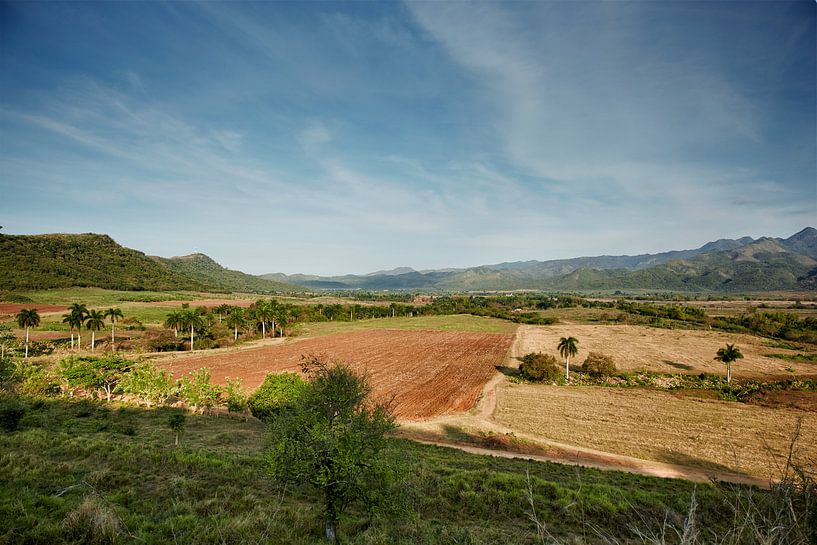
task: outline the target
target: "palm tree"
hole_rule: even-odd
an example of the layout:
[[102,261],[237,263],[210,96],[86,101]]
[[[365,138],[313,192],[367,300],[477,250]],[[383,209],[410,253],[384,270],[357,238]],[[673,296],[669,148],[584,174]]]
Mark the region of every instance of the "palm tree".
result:
[[77,336],[77,346],[81,351],[81,330],[83,325],[89,314],[86,304],[74,303],[68,309],[70,314],[75,317],[75,324],[78,329]]
[[238,336],[238,331],[239,327],[243,328],[246,324],[246,319],[244,315],[244,309],[236,307],[232,309],[226,317],[225,321],[227,326],[234,328],[234,340],[237,340]]
[[227,315],[229,315],[232,309],[231,305],[227,304],[221,304],[213,309],[217,315],[220,323],[222,323],[223,318]]
[[578,355],[578,347],[577,349],[578,340],[572,336],[566,338],[562,336],[557,346],[560,354],[565,360],[566,380],[569,380],[569,358]]
[[81,327],[78,318],[74,314],[68,313],[62,316],[63,319],[62,322],[68,324],[70,330],[71,338],[71,350],[75,349],[74,348],[74,331],[75,327]]
[[182,324],[182,312],[177,311],[173,311],[167,315],[167,317],[164,323],[165,327],[172,328],[174,331],[174,336],[178,338],[178,331]]
[[108,308],[104,313],[105,316],[110,318],[112,326],[112,335],[111,337],[112,341],[112,345],[115,350],[115,323],[117,319],[123,318],[123,314],[120,308]]
[[101,311],[95,310],[91,310],[89,313],[85,324],[87,329],[91,330],[92,334],[92,343],[91,348],[93,352],[95,348],[95,331],[103,329],[105,326],[104,319],[105,321],[105,314]]
[[258,300],[255,304],[254,317],[256,321],[262,327],[262,338],[265,338],[266,328],[267,322],[274,321],[274,308],[270,301],[262,300]]
[[194,351],[194,334],[195,330],[202,330],[204,327],[204,320],[201,314],[194,310],[186,310],[180,313],[180,327],[185,329],[189,327],[190,329],[190,350]]
[[725,347],[718,349],[714,360],[723,362],[727,367],[727,383],[731,383],[731,368],[733,362],[744,357],[739,348],[738,348],[733,344],[726,344]]
[[25,354],[25,358],[28,358],[29,346],[29,328],[38,326],[40,322],[40,317],[35,307],[30,309],[21,309],[16,316],[16,320],[19,327],[26,329]]

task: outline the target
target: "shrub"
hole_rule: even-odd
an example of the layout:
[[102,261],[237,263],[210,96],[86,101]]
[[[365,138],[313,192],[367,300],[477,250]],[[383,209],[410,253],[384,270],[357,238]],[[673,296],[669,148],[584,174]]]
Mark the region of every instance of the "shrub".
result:
[[239,413],[244,411],[247,409],[248,401],[248,396],[243,392],[242,388],[241,379],[232,380],[228,379],[225,389],[225,401],[229,412],[235,412]]
[[122,532],[122,526],[119,518],[113,510],[100,499],[94,496],[87,496],[79,506],[70,512],[65,518],[62,525],[66,535],[79,542],[100,545],[115,543]]
[[527,380],[538,382],[555,382],[561,379],[562,371],[554,356],[539,352],[527,354],[519,359],[521,363],[519,369],[522,376]]
[[135,367],[128,373],[124,376],[120,382],[120,389],[127,394],[133,395],[144,401],[149,405],[154,404],[161,404],[172,394],[174,387],[174,383],[170,374],[165,370],[161,370],[151,363],[144,363]]
[[179,392],[181,396],[189,405],[203,413],[211,408],[217,403],[221,390],[220,386],[212,384],[210,371],[206,367],[195,371],[191,372],[189,377],[182,378],[179,382]]
[[60,361],[60,373],[70,387],[79,387],[91,390],[103,390],[109,402],[119,382],[134,363],[118,355],[108,355],[103,357],[83,356],[70,356]]
[[268,374],[262,384],[249,398],[248,405],[253,415],[262,420],[275,416],[292,403],[304,389],[307,383],[296,373],[283,373],[281,374]]
[[56,395],[61,392],[60,384],[58,378],[50,372],[37,365],[25,364],[18,364],[16,367],[16,391],[21,394],[28,396],[43,396]]
[[588,355],[581,368],[583,372],[595,377],[607,377],[616,373],[616,367],[613,359],[611,356],[597,352],[590,352]]
[[12,432],[17,429],[20,421],[26,413],[26,406],[17,398],[13,396],[4,396],[0,398],[0,425],[6,432]]

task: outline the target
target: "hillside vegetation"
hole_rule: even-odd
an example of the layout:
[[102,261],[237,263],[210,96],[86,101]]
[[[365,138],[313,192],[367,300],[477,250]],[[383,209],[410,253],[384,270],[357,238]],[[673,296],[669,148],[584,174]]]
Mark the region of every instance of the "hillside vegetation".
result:
[[45,235],[0,236],[0,290],[14,290],[60,288],[75,286],[125,290],[202,290],[208,288],[204,284],[182,275],[157,262],[141,252],[121,246],[107,235],[89,234],[51,234]]
[[121,246],[108,235],[88,234],[0,235],[0,291],[12,291],[77,287],[92,287],[116,290],[141,290],[163,291],[176,290],[199,291],[233,291],[267,293],[302,291],[299,287],[263,279],[225,268],[203,254],[168,259],[148,256],[141,252]]
[[292,285],[265,279],[225,268],[206,255],[199,253],[195,253],[187,256],[166,258],[156,257],[154,258],[173,271],[199,282],[209,287],[234,292],[272,293],[286,291],[300,291],[298,287]]

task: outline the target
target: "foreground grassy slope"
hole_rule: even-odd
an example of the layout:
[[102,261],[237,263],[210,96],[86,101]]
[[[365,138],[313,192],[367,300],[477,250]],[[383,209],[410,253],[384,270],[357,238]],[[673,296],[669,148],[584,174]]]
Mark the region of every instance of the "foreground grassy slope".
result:
[[[321,542],[320,496],[307,489],[279,487],[264,476],[261,423],[222,416],[190,417],[180,448],[175,448],[165,424],[171,409],[145,410],[90,401],[31,400],[20,431],[0,434],[0,543],[78,543],[101,542],[162,544],[271,543],[305,544]],[[364,544],[420,543],[521,544],[539,542],[530,514],[526,473],[530,475],[530,488],[537,516],[554,535],[576,537],[572,543],[599,543],[598,537],[633,538],[631,526],[656,527],[666,519],[680,522],[694,493],[698,506],[699,523],[708,531],[718,531],[729,520],[728,501],[736,493],[752,495],[765,494],[737,488],[726,488],[543,463],[479,456],[395,439],[386,453],[395,467],[396,482],[386,493],[387,509],[373,516],[362,506],[355,507],[341,522],[342,542]]]
[[53,234],[49,235],[24,235],[18,236],[0,235],[0,290],[13,290],[59,288],[75,286],[103,288],[121,290],[205,290],[205,285],[174,271],[150,258],[141,252],[121,246],[107,235],[87,234]]

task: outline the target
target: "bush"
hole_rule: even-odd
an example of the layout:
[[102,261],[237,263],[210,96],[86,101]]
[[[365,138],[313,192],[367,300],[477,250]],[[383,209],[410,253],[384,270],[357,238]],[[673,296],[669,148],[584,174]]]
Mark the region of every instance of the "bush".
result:
[[137,397],[149,405],[164,403],[167,398],[173,393],[174,383],[170,374],[165,370],[161,370],[151,363],[144,363],[135,367],[121,379],[119,386],[123,392]]
[[0,397],[0,427],[7,432],[14,432],[18,427],[19,423],[26,411],[26,407],[18,398],[11,396]]
[[562,369],[553,356],[539,352],[527,354],[519,359],[521,363],[519,369],[522,376],[527,380],[538,382],[555,382],[560,380],[562,376]]
[[296,373],[283,373],[281,374],[268,374],[262,384],[249,398],[248,405],[253,415],[262,420],[272,417],[280,413],[283,409],[291,404],[304,389],[307,383]]
[[217,403],[221,390],[220,386],[212,384],[210,371],[206,367],[199,370],[191,372],[189,377],[182,378],[179,382],[179,391],[180,395],[189,405],[203,413],[212,407]]
[[587,357],[581,368],[583,372],[595,377],[607,377],[616,373],[616,367],[613,359],[611,356],[597,352],[590,352]]
[[247,410],[248,396],[243,392],[242,388],[241,379],[232,380],[228,379],[225,389],[225,401],[229,412],[234,412],[239,413]]
[[47,396],[60,394],[61,390],[59,380],[54,374],[37,365],[29,364],[17,364],[16,368],[15,389],[19,394],[29,396]]

